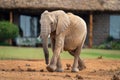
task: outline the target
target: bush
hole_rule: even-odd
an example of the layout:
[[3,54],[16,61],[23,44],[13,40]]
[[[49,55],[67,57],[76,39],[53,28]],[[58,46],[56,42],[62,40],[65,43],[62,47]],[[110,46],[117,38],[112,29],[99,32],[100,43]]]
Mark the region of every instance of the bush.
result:
[[120,51],[120,41],[109,41],[111,42],[106,42],[94,48],[105,49],[119,49]]
[[7,21],[0,21],[0,41],[4,42],[4,41],[9,39],[13,39],[18,36],[19,32],[19,31],[18,27],[14,24],[11,23]]
[[11,45],[7,42],[0,42],[0,45],[9,46]]
[[107,40],[105,41],[108,42],[113,41],[115,39],[111,36],[108,36]]
[[120,49],[120,41],[111,41],[111,45],[112,49]]
[[116,49],[120,50],[120,39],[118,39],[118,40],[113,38],[112,36],[108,36],[108,37],[105,42],[104,42],[98,46],[93,46],[93,48],[104,49]]
[[101,49],[105,49],[106,47],[106,45],[104,44],[102,44],[97,47],[97,48]]

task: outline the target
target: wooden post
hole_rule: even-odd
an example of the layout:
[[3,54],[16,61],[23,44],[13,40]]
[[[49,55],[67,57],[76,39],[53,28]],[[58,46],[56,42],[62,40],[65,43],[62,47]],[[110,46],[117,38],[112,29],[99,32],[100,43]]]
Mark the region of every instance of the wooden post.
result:
[[[10,11],[9,15],[10,19],[10,22],[13,23],[13,13],[14,12]],[[12,39],[9,39],[8,41],[11,46],[12,44]]]
[[10,22],[13,23],[13,13],[14,12],[10,11]]
[[89,23],[89,47],[91,48],[93,45],[93,16],[92,12],[90,12],[89,21],[90,25]]

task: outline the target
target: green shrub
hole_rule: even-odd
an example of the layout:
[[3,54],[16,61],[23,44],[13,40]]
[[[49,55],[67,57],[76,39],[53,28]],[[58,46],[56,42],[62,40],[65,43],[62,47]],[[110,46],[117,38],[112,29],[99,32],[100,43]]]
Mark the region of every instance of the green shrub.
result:
[[9,46],[11,45],[7,42],[0,42],[0,45],[5,46]]
[[18,27],[14,24],[11,23],[7,21],[0,21],[0,41],[4,42],[4,41],[9,39],[13,39],[18,36],[19,32],[19,31]]
[[94,48],[105,49],[116,49],[120,50],[120,41],[109,41],[111,42],[106,42]]
[[104,44],[102,44],[97,47],[100,49],[105,49],[106,47],[106,45]]
[[108,42],[113,41],[115,39],[111,36],[108,36],[107,40],[105,41]]
[[111,44],[112,49],[120,49],[120,41],[112,41],[110,42]]

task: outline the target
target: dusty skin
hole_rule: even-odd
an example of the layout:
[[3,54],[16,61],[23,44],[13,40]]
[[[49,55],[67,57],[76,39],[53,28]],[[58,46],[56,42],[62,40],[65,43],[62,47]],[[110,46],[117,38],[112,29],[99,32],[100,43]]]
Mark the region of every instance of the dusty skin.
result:
[[[120,60],[114,60],[98,59],[85,59],[84,61],[87,68],[83,70],[78,72],[79,73],[71,73],[71,67],[70,67],[73,61],[71,60],[62,60],[62,64],[64,65],[63,68],[65,69],[64,72],[60,73],[61,72],[49,72],[46,70],[46,66],[44,60],[30,60],[32,61],[26,60],[0,60],[0,80],[120,80]],[[69,65],[69,68],[67,68],[66,64]],[[114,79],[115,77],[116,79]],[[117,75],[117,78],[116,77]]]

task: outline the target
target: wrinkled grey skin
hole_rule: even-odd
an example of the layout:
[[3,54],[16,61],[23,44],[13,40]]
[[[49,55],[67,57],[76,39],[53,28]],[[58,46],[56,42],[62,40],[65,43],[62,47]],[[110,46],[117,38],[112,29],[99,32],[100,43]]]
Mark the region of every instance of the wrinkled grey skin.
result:
[[[72,72],[78,72],[80,70],[84,69],[85,67],[84,63],[82,61],[79,56],[83,45],[86,37],[87,32],[86,25],[85,21],[81,18],[71,13],[65,13],[65,12],[61,10],[56,10],[58,11],[54,11],[50,12],[46,11],[42,13],[40,21],[41,27],[41,32],[40,37],[42,38],[43,44],[43,48],[45,56],[46,64],[48,64],[47,69],[47,70],[51,72],[56,71],[62,72],[63,71],[60,58],[60,54],[63,50],[68,51],[73,57],[74,55],[74,60],[72,68]],[[52,47],[53,54],[52,58],[50,62],[50,65],[49,63],[49,59],[48,42],[48,35],[50,35]]]

